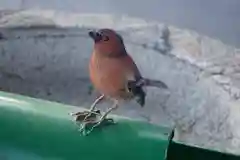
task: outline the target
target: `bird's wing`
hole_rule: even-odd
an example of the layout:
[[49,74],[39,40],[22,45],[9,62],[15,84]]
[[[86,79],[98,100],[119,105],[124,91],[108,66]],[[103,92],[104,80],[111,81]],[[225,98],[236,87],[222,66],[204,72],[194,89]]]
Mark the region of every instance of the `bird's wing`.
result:
[[136,80],[136,81],[142,78],[141,74],[136,64],[130,56],[125,56],[123,60],[123,64],[126,70],[127,76],[128,76],[130,80]]
[[134,96],[135,96],[138,103],[142,106],[144,106],[145,102],[145,97],[146,95],[143,87],[137,85],[140,80],[142,80],[142,77],[138,68],[136,64],[130,56],[125,56],[127,57],[124,57],[123,65],[124,65],[126,70],[127,76],[128,83],[127,81],[126,86],[126,87],[128,91],[129,92]]

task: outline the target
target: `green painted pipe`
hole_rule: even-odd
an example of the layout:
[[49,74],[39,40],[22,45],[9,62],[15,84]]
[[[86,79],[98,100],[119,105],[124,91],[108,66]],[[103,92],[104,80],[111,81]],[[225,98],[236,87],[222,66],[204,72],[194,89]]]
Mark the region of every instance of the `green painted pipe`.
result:
[[118,123],[114,125],[103,127],[99,130],[94,130],[89,136],[82,136],[78,130],[79,128],[68,113],[74,110],[85,110],[82,108],[78,108],[61,104],[14,94],[4,92],[0,92],[0,160],[76,160],[81,159],[94,160],[98,159],[111,160],[122,160],[124,159],[131,160],[135,159],[140,160],[200,160],[204,159],[225,160],[240,160],[239,156],[191,146],[177,142],[172,140],[173,134],[173,130],[168,128],[157,126],[140,121],[134,120],[128,118],[110,115]]
[[[172,129],[157,126],[144,122],[111,115],[118,124],[102,127],[101,130],[94,130],[89,136],[82,136],[78,130],[79,128],[68,113],[76,109],[76,107],[69,106],[61,104],[8,93],[4,92],[0,92],[0,160],[40,160],[44,159],[49,160],[95,160],[99,159],[110,160],[121,160],[125,159],[138,160],[161,160],[165,159],[171,137]],[[84,109],[78,108],[80,110]]]

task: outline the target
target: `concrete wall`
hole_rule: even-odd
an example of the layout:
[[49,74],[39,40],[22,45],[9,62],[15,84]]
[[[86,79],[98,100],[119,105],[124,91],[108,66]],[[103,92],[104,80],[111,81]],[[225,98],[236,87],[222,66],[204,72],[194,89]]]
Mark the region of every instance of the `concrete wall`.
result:
[[[123,35],[127,49],[136,62],[144,76],[164,81],[170,88],[169,92],[153,88],[147,88],[146,106],[142,109],[135,102],[124,103],[115,113],[136,118],[140,118],[156,124],[176,126],[176,139],[203,147],[213,147],[219,150],[224,151],[239,153],[240,143],[240,131],[238,125],[240,124],[239,109],[240,90],[239,79],[239,50],[193,32],[170,27],[169,49],[163,52],[167,40],[160,37],[163,31],[163,25],[137,19],[126,17],[103,15],[66,14],[61,12],[32,10],[17,13],[0,18],[0,26],[28,25],[34,22],[54,24],[60,26],[69,26],[64,29],[48,28],[1,28],[1,32],[5,38],[0,40],[0,86],[2,90],[65,103],[82,106],[88,108],[97,94],[89,95],[88,90],[89,83],[87,67],[93,43],[87,35],[87,28],[111,27],[116,29]],[[111,102],[105,102],[98,106],[102,109],[109,107]]]
[[0,9],[22,9],[31,8],[52,9],[83,13],[84,12],[101,13],[120,14],[124,14],[143,18],[151,20],[156,20],[162,23],[166,23],[177,26],[177,27],[190,29],[206,35],[210,36],[214,38],[221,39],[225,43],[239,47],[240,47],[240,21],[239,17],[240,13],[240,0],[150,0],[146,1],[132,0],[131,1],[127,0],[101,0],[97,2],[94,0],[28,0],[0,0]]

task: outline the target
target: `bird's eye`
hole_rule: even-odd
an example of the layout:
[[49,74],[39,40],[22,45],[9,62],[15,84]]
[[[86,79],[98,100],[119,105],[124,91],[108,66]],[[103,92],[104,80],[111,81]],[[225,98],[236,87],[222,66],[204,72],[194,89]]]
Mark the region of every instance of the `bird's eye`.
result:
[[108,41],[109,39],[109,37],[107,36],[103,36],[103,41]]
[[97,32],[96,35],[96,36],[101,37],[102,35],[101,34]]
[[108,41],[109,39],[110,38],[106,35],[105,35],[103,31],[100,31],[99,33],[101,36],[103,41]]

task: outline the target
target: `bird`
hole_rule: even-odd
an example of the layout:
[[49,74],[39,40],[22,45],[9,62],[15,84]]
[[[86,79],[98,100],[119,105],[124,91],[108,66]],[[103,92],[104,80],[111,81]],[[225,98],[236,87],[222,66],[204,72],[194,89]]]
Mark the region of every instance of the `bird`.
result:
[[122,36],[114,30],[109,28],[103,28],[101,29],[88,31],[90,37],[94,43],[93,50],[90,58],[89,65],[89,75],[91,82],[96,90],[100,92],[100,96],[94,101],[89,110],[89,114],[94,112],[97,104],[106,98],[113,101],[113,105],[101,116],[97,122],[98,125],[102,123],[106,119],[108,114],[117,109],[121,100],[125,101],[135,99],[138,104],[142,107],[145,105],[145,100],[146,94],[144,90],[144,86],[151,86],[160,88],[164,89],[168,89],[168,87],[165,83],[160,80],[153,80],[142,76],[136,64],[133,59],[127,51]]

